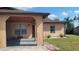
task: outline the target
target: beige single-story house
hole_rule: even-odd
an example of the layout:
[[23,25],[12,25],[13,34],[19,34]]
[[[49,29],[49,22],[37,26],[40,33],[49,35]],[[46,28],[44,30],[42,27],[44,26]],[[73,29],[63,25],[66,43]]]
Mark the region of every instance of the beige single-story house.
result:
[[[42,46],[44,42],[43,43],[44,37],[45,37],[49,35],[51,35],[51,37],[55,36],[59,36],[61,34],[65,35],[63,34],[65,34],[64,31],[65,30],[64,23],[60,21],[54,21],[47,18],[47,16],[50,14],[48,13],[35,12],[23,11],[15,8],[9,7],[0,7],[0,48],[8,47],[7,46],[7,41],[11,39],[9,38],[17,38],[22,39],[26,39],[31,40],[29,39],[34,38],[36,42],[37,46]],[[19,39],[15,39],[17,40]]]

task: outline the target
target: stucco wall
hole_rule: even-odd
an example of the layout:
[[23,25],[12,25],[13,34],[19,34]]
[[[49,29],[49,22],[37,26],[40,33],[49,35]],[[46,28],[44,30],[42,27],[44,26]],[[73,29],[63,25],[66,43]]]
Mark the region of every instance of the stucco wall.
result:
[[16,37],[18,36],[15,34],[15,29],[18,23],[19,24],[24,24],[26,27],[27,33],[24,35],[23,36],[24,38],[28,38],[28,39],[32,38],[32,24],[31,23],[19,22],[7,22],[7,38]]
[[[44,23],[43,26],[44,24],[43,29],[44,33],[44,37],[48,36],[49,35],[53,36],[51,37],[55,36],[59,36],[60,34],[64,34],[64,24],[60,23]],[[50,33],[50,26],[54,26],[53,25],[55,26],[55,33],[51,32],[53,33]]]
[[38,46],[42,46],[44,44],[43,39],[44,39],[43,36],[43,17],[38,17],[40,16],[34,18],[36,19],[35,23],[36,22],[35,26],[36,24],[35,29],[35,31],[36,33],[35,32],[37,44]]
[[[55,36],[59,36],[60,34],[64,34],[64,25],[61,23],[44,23],[43,26],[43,33],[44,37],[48,36],[49,35],[53,36],[51,37]],[[8,22],[7,25],[7,35],[8,39],[10,37],[16,37],[18,35],[16,35],[14,30],[15,30],[17,24],[21,23],[25,25],[26,25],[27,30],[27,34],[22,36],[24,36],[24,37],[29,39],[32,38],[32,23],[28,23],[18,22],[20,23],[16,22],[15,23],[13,22],[14,23],[10,22],[12,23]],[[54,25],[55,27],[55,33],[51,32],[53,33],[50,33],[50,26],[51,26]],[[41,31],[41,29],[38,30]]]
[[6,47],[6,20],[10,17],[8,16],[1,16],[0,14],[0,48],[2,48]]
[[[35,36],[37,43],[38,47],[39,46],[43,45],[43,20],[41,14],[40,16],[34,15],[21,15],[20,16],[33,17],[35,19],[36,23],[35,29],[36,35],[35,33],[36,38]],[[6,35],[7,37],[6,32],[9,33],[8,36],[12,33],[11,32],[10,30],[9,32],[10,28],[7,32],[6,29],[6,22],[10,16],[13,16],[13,15],[9,15],[9,16],[5,15],[6,16],[2,15],[0,17],[0,48],[6,47],[6,41],[7,43],[6,39]],[[15,28],[9,24],[8,28],[9,27],[10,27],[12,28],[10,29]],[[19,16],[20,15],[15,15],[15,16]],[[13,33],[12,35],[14,35]],[[28,32],[29,32],[29,31],[28,30]]]

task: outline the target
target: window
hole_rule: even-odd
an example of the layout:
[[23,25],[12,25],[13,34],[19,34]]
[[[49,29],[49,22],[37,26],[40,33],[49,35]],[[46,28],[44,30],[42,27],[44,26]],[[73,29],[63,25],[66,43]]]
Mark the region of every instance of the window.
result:
[[53,33],[51,32],[55,33],[55,26],[50,26],[50,33]]
[[26,26],[22,24],[18,24],[16,27],[15,32],[15,34],[19,36],[23,35],[27,33],[26,28]]

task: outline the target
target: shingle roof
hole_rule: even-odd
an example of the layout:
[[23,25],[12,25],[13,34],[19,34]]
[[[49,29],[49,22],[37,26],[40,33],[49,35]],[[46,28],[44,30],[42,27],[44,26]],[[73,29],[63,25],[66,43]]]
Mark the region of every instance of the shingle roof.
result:
[[49,22],[60,23],[64,23],[64,21],[60,21],[59,19],[52,19],[46,18],[42,21],[45,22]]
[[18,10],[16,8],[8,7],[0,7],[0,9],[12,10]]
[[15,8],[9,7],[0,7],[0,12],[23,12],[23,11]]
[[18,15],[22,14],[20,15],[24,14],[22,15],[31,14],[40,15],[47,16],[50,14],[48,13],[37,12],[25,11],[21,10],[11,7],[0,7],[0,15],[12,14],[14,14],[12,15],[17,14],[15,15],[20,14]]

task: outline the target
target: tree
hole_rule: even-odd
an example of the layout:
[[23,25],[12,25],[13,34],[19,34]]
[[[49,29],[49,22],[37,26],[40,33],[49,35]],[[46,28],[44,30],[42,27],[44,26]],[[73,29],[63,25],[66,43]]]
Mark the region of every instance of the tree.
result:
[[67,26],[66,29],[66,34],[73,34],[74,32],[74,28],[73,19],[70,19],[70,17],[64,18],[65,21]]

